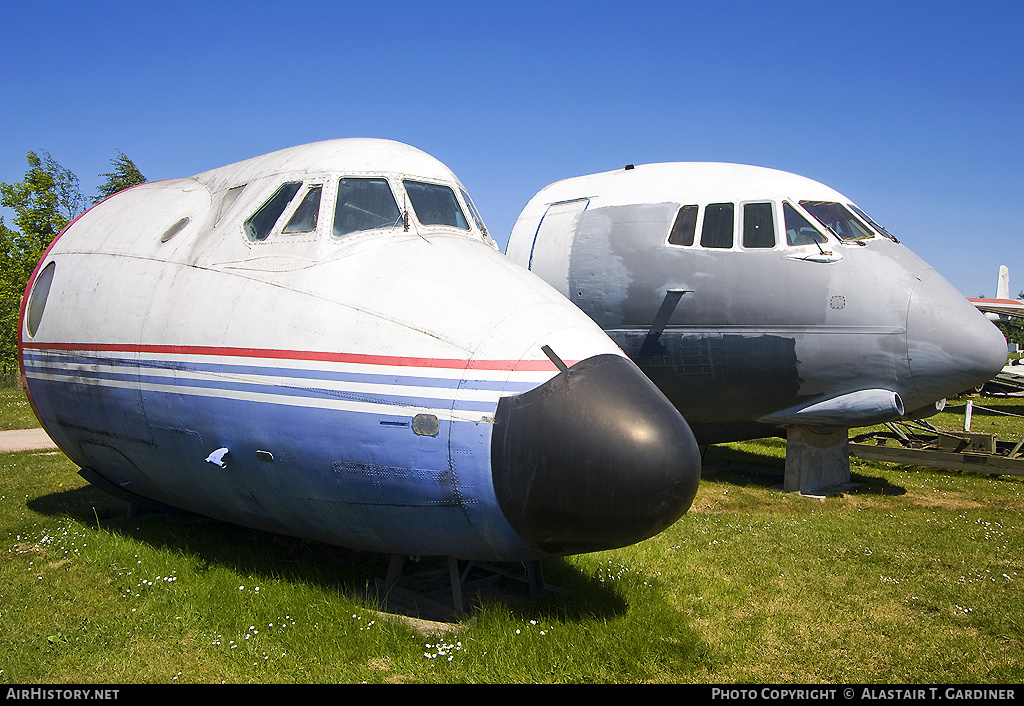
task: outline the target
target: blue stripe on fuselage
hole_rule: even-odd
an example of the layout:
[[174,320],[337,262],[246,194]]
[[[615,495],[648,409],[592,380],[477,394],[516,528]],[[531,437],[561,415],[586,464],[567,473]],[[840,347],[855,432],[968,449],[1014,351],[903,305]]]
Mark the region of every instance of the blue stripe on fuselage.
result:
[[200,364],[195,362],[163,359],[110,357],[56,353],[35,353],[27,350],[23,352],[26,364],[30,361],[42,365],[48,364],[63,365],[96,365],[125,366],[187,372],[218,373],[240,375],[254,375],[290,378],[315,379],[336,382],[351,382],[479,390],[503,391],[514,394],[532,389],[538,383],[450,377],[429,377],[381,373],[370,373],[289,367],[230,364],[212,362]]
[[[48,420],[54,437],[79,465],[95,467],[112,481],[164,502],[239,524],[370,550],[419,554],[444,553],[471,558],[505,545],[511,554],[523,551],[521,541],[507,525],[494,497],[490,473],[490,424],[442,420],[436,437],[414,435],[408,413],[384,414],[260,403],[248,400],[195,396],[179,392],[75,383],[68,379],[50,380],[30,376],[29,384],[42,418]],[[204,460],[213,449],[228,448],[227,467],[221,468]],[[43,364],[42,368],[64,375],[80,372]],[[124,425],[113,432],[105,420],[117,418]],[[273,462],[259,460],[256,450],[271,452]],[[161,383],[175,386],[174,376],[167,376]]]
[[[207,391],[221,390],[242,393],[281,395],[293,398],[328,399],[422,408],[452,408],[457,391],[488,392],[508,391],[514,394],[532,387],[537,383],[500,381],[370,373],[270,366],[188,362],[176,360],[146,359],[69,354],[33,353],[26,351],[24,355],[26,374],[57,376],[66,381],[88,384],[123,383],[150,389],[154,386],[175,386],[180,394],[189,394],[189,388]],[[457,408],[463,411],[494,413],[497,396],[492,400],[458,400]],[[341,384],[350,383],[382,386],[391,389],[372,392],[321,387],[318,382]],[[438,396],[402,394],[409,387],[438,389]],[[146,370],[168,370],[172,375],[145,375]],[[113,369],[101,371],[100,366]]]

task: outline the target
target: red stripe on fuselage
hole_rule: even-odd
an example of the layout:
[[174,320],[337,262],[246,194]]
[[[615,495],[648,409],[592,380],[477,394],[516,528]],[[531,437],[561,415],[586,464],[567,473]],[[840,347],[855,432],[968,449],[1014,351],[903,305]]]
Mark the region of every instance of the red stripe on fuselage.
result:
[[96,203],[69,221],[60,232],[51,241],[47,246],[28,280],[22,298],[19,316],[19,325],[17,337],[17,343],[19,351],[19,367],[22,386],[34,411],[35,409],[31,399],[31,395],[25,382],[24,371],[20,350],[25,347],[31,347],[24,344],[22,334],[24,330],[26,315],[31,293],[36,279],[47,259],[49,253],[56,245],[58,240],[74,225],[88,213],[106,201],[121,193],[132,190],[145,184],[137,184],[111,195]]
[[[67,343],[21,342],[24,349],[45,350],[86,351],[176,355],[194,355],[269,359],[414,367],[485,370],[534,371],[547,371],[558,370],[549,359],[523,360],[472,360],[338,353],[326,351],[304,351],[273,349],[256,349],[233,347],[215,347],[172,345],[146,345]],[[567,361],[568,366],[577,361]]]

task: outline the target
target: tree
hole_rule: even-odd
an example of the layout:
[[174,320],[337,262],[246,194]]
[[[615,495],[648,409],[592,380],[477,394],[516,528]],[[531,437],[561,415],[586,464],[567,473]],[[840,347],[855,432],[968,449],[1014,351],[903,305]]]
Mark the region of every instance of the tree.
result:
[[4,378],[12,376],[17,368],[17,335],[22,289],[28,277],[24,272],[24,259],[12,252],[18,234],[6,227],[2,218],[0,218],[0,372]]
[[995,324],[1001,331],[1008,342],[1024,346],[1024,329],[1018,318],[1013,318],[1008,321],[999,321]]
[[84,209],[85,201],[80,192],[78,178],[69,170],[56,163],[45,150],[41,158],[33,152],[28,152],[27,159],[30,166],[23,181],[15,184],[0,184],[0,204],[15,211],[13,223],[20,231],[23,248],[38,251],[37,259],[52,239],[76,216]]
[[99,188],[100,193],[93,198],[93,203],[97,203],[110,196],[120,191],[145,182],[146,179],[131,160],[123,153],[118,150],[118,156],[111,160],[113,171],[99,175],[106,178],[106,182]]
[[78,178],[69,170],[56,163],[45,150],[41,157],[32,151],[27,154],[29,168],[23,181],[13,184],[0,183],[0,205],[14,210],[13,224],[18,230],[11,229],[0,218],[0,371],[9,377],[17,368],[17,335],[22,295],[33,270],[48,245],[67,224],[83,210],[85,201],[80,192]]

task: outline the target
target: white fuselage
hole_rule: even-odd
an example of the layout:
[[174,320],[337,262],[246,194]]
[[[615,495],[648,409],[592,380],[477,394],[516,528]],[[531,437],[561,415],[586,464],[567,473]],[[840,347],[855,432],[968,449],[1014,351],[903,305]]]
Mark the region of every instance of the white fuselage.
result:
[[[559,552],[552,540],[530,536],[532,500],[518,498],[512,511],[495,487],[495,475],[516,476],[518,468],[492,469],[491,448],[505,431],[494,427],[500,403],[567,376],[556,365],[607,357],[626,362],[620,350],[602,331],[549,286],[506,259],[489,239],[464,188],[443,164],[412,147],[382,140],[338,140],[294,148],[190,177],[141,185],[106,200],[72,223],[46,253],[29,287],[21,342],[25,381],[38,416],[56,442],[76,463],[130,493],[238,523],[375,551],[410,554],[446,554],[467,558],[522,558]],[[690,502],[682,496],[669,513],[607,541],[627,543],[678,517]],[[588,548],[568,538],[566,552]]]

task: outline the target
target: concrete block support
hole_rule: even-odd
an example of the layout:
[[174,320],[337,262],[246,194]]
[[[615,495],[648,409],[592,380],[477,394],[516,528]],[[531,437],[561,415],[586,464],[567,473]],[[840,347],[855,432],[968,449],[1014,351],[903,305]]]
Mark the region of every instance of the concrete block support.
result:
[[814,495],[850,482],[851,478],[849,455],[849,430],[845,428],[827,428],[791,427],[787,433],[784,491]]

